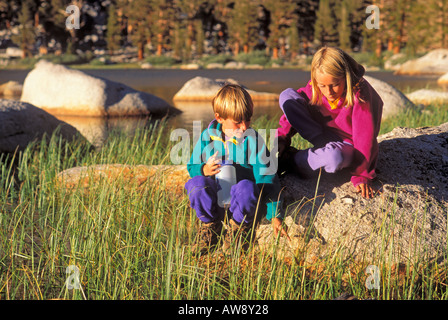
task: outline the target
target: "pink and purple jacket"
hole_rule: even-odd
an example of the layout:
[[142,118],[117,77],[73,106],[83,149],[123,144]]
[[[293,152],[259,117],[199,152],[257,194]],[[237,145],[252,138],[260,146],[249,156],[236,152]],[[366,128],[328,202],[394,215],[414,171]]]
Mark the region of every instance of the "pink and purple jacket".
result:
[[[355,187],[361,183],[367,183],[377,176],[375,171],[378,153],[378,145],[377,138],[380,128],[383,106],[383,102],[378,94],[366,80],[362,78],[360,87],[355,93],[355,101],[352,107],[343,107],[344,99],[340,99],[337,108],[332,109],[327,99],[323,95],[322,100],[322,105],[316,105],[310,106],[317,109],[328,122],[321,124],[326,126],[340,137],[342,141],[352,144],[356,150],[355,161],[352,167],[352,176],[351,181]],[[277,130],[277,136],[283,136],[289,141],[292,136],[297,132],[288,121],[285,115],[282,115],[279,122],[279,127]],[[309,104],[312,97],[312,86],[310,81],[306,86],[297,90],[300,96],[305,102]],[[280,101],[280,106],[284,102]]]

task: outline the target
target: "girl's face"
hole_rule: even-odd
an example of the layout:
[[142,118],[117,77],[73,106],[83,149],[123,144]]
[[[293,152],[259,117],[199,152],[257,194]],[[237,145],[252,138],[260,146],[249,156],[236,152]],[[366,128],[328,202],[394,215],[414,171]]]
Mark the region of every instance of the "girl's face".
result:
[[316,83],[322,94],[326,97],[328,101],[332,102],[340,98],[344,94],[346,87],[344,78],[336,78],[317,69],[315,76]]

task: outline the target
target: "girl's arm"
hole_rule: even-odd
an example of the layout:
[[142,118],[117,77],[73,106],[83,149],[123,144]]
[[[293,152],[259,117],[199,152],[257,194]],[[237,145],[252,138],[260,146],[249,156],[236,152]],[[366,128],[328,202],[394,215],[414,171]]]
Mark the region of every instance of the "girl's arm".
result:
[[351,180],[355,188],[360,189],[360,184],[368,185],[376,176],[376,172],[375,172],[378,154],[378,146],[377,137],[379,133],[382,113],[382,108],[383,102],[377,93],[370,87],[370,99],[364,103],[357,103],[353,106],[352,125],[352,135],[354,147],[357,151],[355,155],[356,166],[354,169]]

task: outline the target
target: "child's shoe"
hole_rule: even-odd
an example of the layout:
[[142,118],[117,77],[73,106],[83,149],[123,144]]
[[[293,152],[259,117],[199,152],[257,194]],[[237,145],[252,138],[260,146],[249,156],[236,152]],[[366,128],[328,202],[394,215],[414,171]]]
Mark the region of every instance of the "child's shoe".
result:
[[231,218],[227,227],[226,233],[224,237],[222,250],[224,254],[231,254],[232,250],[236,250],[240,247],[243,251],[247,251],[250,245],[251,241],[252,233],[252,229],[249,225],[244,223],[238,224]]
[[294,158],[295,154],[299,151],[295,148],[290,146],[290,147],[286,148],[283,153],[278,159],[278,170],[277,172],[279,176],[282,176],[289,173],[293,173],[295,165],[294,160]]
[[222,228],[222,221],[216,221],[214,222],[206,223],[202,223],[198,231],[196,238],[196,242],[192,248],[193,253],[197,254],[201,254],[209,251],[213,249],[217,245]]

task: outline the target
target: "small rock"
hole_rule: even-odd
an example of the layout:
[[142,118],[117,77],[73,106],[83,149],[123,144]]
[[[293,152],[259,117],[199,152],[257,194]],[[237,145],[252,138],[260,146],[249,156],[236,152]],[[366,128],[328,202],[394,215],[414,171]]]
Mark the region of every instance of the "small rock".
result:
[[428,53],[422,57],[417,59],[410,60],[402,64],[395,73],[398,74],[416,75],[429,74],[438,74],[442,75],[448,72],[448,49],[437,49]]
[[448,72],[446,73],[442,76],[439,79],[438,77],[437,83],[441,85],[448,85]]
[[24,86],[19,83],[15,81],[9,81],[5,83],[0,85],[0,96],[3,96],[7,98],[16,97],[20,97],[22,92],[23,87]]
[[341,198],[342,202],[345,204],[353,205],[354,203],[354,199],[352,197],[348,196],[345,196]]
[[445,104],[448,103],[448,92],[439,91],[427,89],[422,89],[415,91],[407,95],[408,98],[415,103],[418,104],[426,105],[434,103],[441,103]]
[[191,63],[189,64],[182,65],[181,64],[180,69],[185,70],[196,70],[201,69],[200,65],[195,63]]

